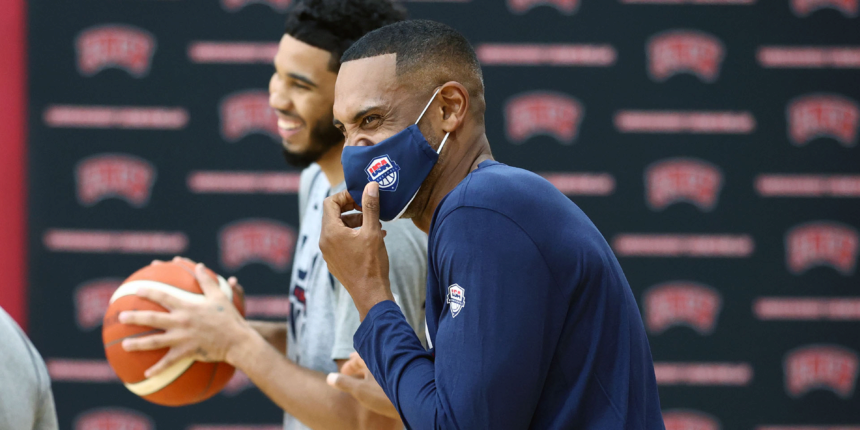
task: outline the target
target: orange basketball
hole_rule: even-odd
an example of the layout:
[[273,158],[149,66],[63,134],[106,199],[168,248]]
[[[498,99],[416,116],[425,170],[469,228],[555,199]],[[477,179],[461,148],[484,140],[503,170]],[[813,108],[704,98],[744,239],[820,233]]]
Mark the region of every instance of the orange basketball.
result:
[[[168,348],[156,350],[127,352],[121,347],[122,339],[159,333],[164,331],[150,327],[123,324],[118,321],[119,312],[127,310],[150,310],[168,312],[165,308],[147,299],[136,296],[137,289],[142,286],[167,292],[188,301],[203,300],[203,293],[194,275],[194,265],[183,261],[166,263],[144,267],[128,277],[112,296],[104,318],[103,339],[107,361],[128,389],[139,396],[153,403],[169,406],[181,406],[203,401],[218,393],[230,381],[235,369],[227,363],[209,363],[186,359],[149,378],[144,378],[144,371],[159,361],[167,353]],[[244,317],[244,299],[240,291],[230,287],[224,278],[207,269],[210,275],[217,280],[222,290],[231,300]]]

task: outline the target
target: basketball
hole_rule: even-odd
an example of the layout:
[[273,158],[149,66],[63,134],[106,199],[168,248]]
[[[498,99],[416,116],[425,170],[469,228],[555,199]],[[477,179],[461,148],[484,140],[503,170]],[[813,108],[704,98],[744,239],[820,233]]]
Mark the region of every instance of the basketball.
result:
[[[194,275],[194,265],[184,261],[174,261],[145,267],[137,271],[124,281],[111,297],[103,322],[103,340],[107,361],[127,388],[135,394],[153,403],[168,406],[180,406],[201,402],[218,393],[230,380],[235,370],[233,366],[222,362],[200,362],[187,357],[154,376],[145,379],[144,372],[156,363],[168,352],[168,348],[149,351],[125,351],[121,344],[125,338],[161,333],[161,329],[120,323],[118,319],[120,312],[130,310],[144,310],[168,312],[164,307],[136,295],[137,289],[143,287],[160,290],[188,301],[202,301],[204,295]],[[244,299],[241,292],[230,287],[224,278],[207,269],[210,276],[217,280],[221,289],[244,317]]]

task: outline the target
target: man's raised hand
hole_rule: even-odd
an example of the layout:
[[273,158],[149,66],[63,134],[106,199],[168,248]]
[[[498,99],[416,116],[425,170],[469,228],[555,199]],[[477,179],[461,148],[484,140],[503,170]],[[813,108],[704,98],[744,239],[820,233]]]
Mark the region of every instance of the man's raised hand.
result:
[[385,233],[379,220],[379,184],[371,180],[366,186],[362,198],[363,206],[359,217],[347,215],[342,217],[343,213],[357,208],[356,203],[346,190],[325,199],[323,206],[323,216],[320,241],[320,249],[331,273],[341,282],[353,298],[361,320],[374,305],[385,300],[394,300],[390,289],[388,256],[384,241]]

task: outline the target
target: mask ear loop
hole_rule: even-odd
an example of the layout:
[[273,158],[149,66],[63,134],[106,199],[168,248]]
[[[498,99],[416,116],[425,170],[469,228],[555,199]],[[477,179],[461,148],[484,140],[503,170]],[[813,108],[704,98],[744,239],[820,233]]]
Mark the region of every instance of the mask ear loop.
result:
[[441,86],[440,88],[436,90],[431,98],[423,110],[414,124],[415,125],[417,125],[420,120],[429,108],[435,98],[435,97],[441,90]]
[[[417,195],[420,190],[420,186],[419,188],[415,193],[410,200],[398,214],[391,220],[392,222],[398,220],[403,215],[414,199]],[[442,88],[438,88],[434,93],[430,100],[416,121],[414,125],[417,125],[420,120],[429,108],[436,96]],[[437,151],[437,154],[441,153],[441,151],[449,136],[450,132],[449,131],[443,139]]]
[[450,134],[450,132],[448,133],[446,133],[446,135],[443,139],[437,151],[437,154],[441,154],[441,151],[448,138]]
[[417,195],[420,190],[420,186],[419,188],[410,200],[398,214],[391,221],[391,222],[399,220],[400,218],[405,212],[414,199]]
[[[422,112],[419,116],[414,125],[417,125],[420,121],[420,120],[429,108],[435,98],[436,95],[441,91],[441,87],[436,90],[428,103]],[[448,138],[450,134],[449,131],[443,139],[439,147],[436,152],[440,154],[442,149]],[[411,204],[411,199],[410,202]],[[407,206],[408,208],[408,203]]]

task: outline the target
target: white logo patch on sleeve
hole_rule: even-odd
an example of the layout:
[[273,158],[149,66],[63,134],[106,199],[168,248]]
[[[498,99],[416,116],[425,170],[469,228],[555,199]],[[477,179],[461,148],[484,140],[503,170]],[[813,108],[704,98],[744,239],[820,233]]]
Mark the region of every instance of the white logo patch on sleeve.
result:
[[464,288],[455,283],[449,286],[448,290],[447,299],[451,312],[453,318],[457,316],[465,305],[465,298],[464,294],[465,292]]

